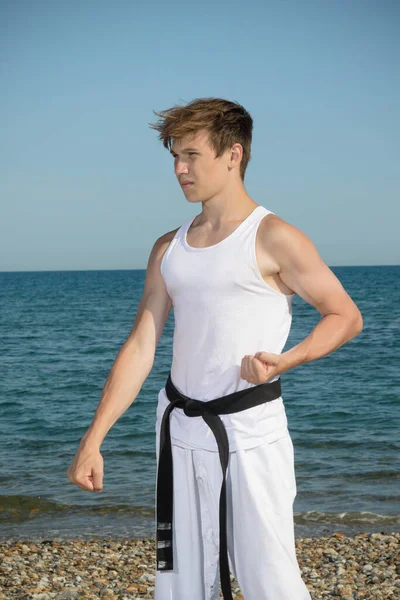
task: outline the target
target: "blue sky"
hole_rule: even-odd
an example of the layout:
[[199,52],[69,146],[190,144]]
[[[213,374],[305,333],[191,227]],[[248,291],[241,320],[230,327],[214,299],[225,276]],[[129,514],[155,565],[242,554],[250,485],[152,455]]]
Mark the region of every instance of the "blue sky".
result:
[[254,118],[252,157],[244,181],[250,197],[308,234],[328,265],[400,264],[400,175],[399,162],[400,119],[400,3],[396,0],[285,0],[200,2],[125,0],[47,1],[1,0],[0,11],[0,271],[145,268],[155,239],[201,211],[201,205],[189,205],[175,179],[172,159],[148,124],[154,117],[153,112],[200,97],[215,96],[239,101]]

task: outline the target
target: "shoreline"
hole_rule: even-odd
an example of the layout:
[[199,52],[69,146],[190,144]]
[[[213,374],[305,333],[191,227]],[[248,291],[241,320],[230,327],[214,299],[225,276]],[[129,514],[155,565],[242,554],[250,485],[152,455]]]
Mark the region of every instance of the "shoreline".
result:
[[[0,540],[41,542],[44,538],[60,542],[64,541],[115,538],[122,539],[152,539],[155,534],[155,517],[154,510],[139,510],[135,508],[119,511],[118,507],[91,507],[79,506],[67,507],[63,515],[58,511],[39,512],[30,506],[17,506],[13,512],[7,504],[0,508],[1,517],[0,528]],[[381,533],[386,535],[400,531],[400,515],[392,514],[356,513],[347,512],[339,513],[325,513],[315,510],[304,513],[294,513],[294,532],[296,538],[331,536],[338,532],[350,537],[362,533]]]
[[[132,600],[153,598],[155,573],[155,539],[149,538],[94,537],[86,540],[78,539],[61,540],[44,539],[40,541],[32,541],[26,538],[17,541],[9,539],[0,541],[0,554],[3,560],[0,570],[0,600],[62,600],[85,599]],[[343,600],[395,599],[400,596],[400,533],[360,533],[349,536],[339,531],[325,536],[296,537],[296,553],[302,576],[314,600],[322,598],[337,598]],[[232,575],[233,598],[243,600],[239,587]]]

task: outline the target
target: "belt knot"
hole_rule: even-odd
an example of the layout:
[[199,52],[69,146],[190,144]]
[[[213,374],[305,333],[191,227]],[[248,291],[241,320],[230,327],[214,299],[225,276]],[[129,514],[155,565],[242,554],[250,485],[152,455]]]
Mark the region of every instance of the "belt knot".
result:
[[192,399],[188,399],[185,403],[183,409],[186,416],[191,417],[202,416],[207,410],[204,402],[197,400]]

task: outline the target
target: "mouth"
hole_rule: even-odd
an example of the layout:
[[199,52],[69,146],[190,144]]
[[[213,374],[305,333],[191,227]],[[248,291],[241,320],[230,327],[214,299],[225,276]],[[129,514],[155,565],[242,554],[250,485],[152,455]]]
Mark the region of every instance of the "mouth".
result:
[[192,183],[194,182],[184,182],[186,183],[182,183],[181,186],[182,187],[187,187],[194,184]]

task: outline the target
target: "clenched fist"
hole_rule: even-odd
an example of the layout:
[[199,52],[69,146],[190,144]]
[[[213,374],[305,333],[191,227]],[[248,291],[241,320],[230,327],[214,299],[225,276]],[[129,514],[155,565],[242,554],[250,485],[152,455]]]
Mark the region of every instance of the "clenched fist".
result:
[[103,458],[97,446],[86,444],[81,444],[72,463],[66,472],[68,479],[74,484],[86,491],[92,491],[101,492],[103,485]]
[[282,359],[280,355],[260,351],[253,355],[246,355],[242,358],[241,367],[241,378],[256,385],[264,383],[278,374],[282,372],[280,369]]

